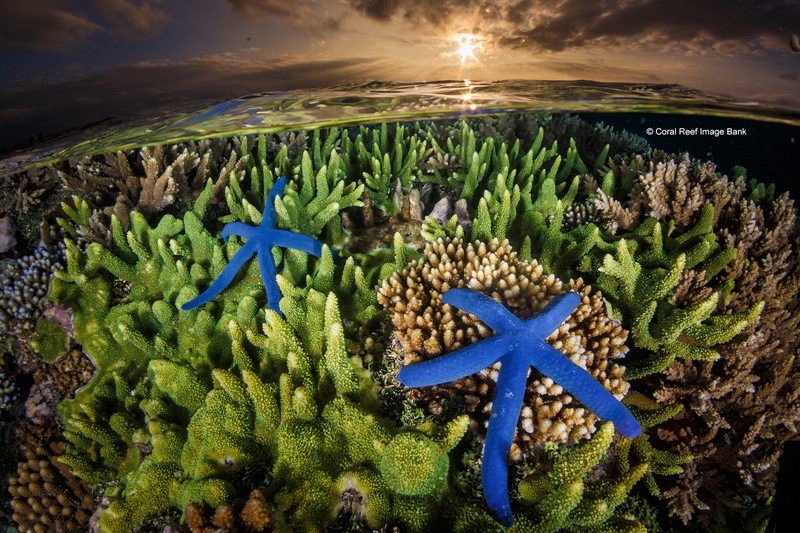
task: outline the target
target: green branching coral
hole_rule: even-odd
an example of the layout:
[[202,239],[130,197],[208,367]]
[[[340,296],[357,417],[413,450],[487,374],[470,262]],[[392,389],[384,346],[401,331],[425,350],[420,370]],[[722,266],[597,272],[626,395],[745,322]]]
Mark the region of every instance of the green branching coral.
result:
[[[465,416],[443,428],[424,427],[399,434],[394,425],[376,419],[377,391],[368,371],[348,353],[342,311],[356,321],[367,320],[377,312],[375,293],[352,258],[338,268],[326,250],[315,269],[302,271],[305,287],[292,284],[286,275],[279,278],[285,296],[281,304],[286,320],[269,310],[259,334],[261,290],[258,274],[250,268],[224,298],[199,310],[178,312],[239,248],[236,243],[221,244],[202,226],[204,195],[182,221],[167,215],[153,228],[137,213],[131,215],[131,229],[125,234],[118,223],[111,249],[95,243],[82,252],[70,242],[66,269],[53,285],[53,298],[73,308],[75,336],[98,366],[98,375],[76,398],[60,405],[69,445],[61,460],[90,483],[116,482],[106,493],[114,500],[101,519],[102,530],[127,532],[142,520],[195,502],[216,506],[231,500],[239,489],[235,473],[262,464],[275,472],[271,492],[289,522],[301,530],[318,530],[335,517],[342,486],[362,492],[366,502],[363,519],[377,528],[393,516],[394,497],[403,502],[397,519],[429,523],[432,512],[413,498],[446,492],[449,452],[467,428]],[[114,293],[106,272],[130,284],[121,301]],[[408,447],[408,439],[428,450],[428,466],[419,463]],[[348,296],[348,305],[341,308],[333,291]]]
[[605,422],[590,440],[572,447],[557,458],[552,466],[552,471],[546,474],[535,474],[524,479],[519,484],[520,499],[529,506],[526,510],[526,523],[521,530],[552,532],[567,530],[585,531],[604,528],[615,531],[645,531],[631,516],[614,514],[615,509],[625,498],[635,483],[648,472],[649,464],[642,463],[630,468],[615,480],[592,483],[588,481],[589,471],[603,459],[611,445],[614,433],[613,424]]
[[732,258],[728,251],[720,248],[712,231],[713,207],[708,206],[700,219],[694,226],[675,238],[669,237],[671,230],[654,219],[649,219],[632,234],[630,240],[623,239],[617,240],[615,253],[604,255],[602,266],[598,267],[598,283],[606,296],[610,310],[614,316],[623,317],[631,326],[632,337],[636,345],[654,352],[655,356],[630,371],[631,376],[638,377],[661,371],[677,358],[693,360],[712,361],[720,357],[714,347],[727,342],[754,323],[763,308],[763,304],[755,304],[740,313],[722,314],[716,313],[720,299],[724,297],[725,286],[687,308],[678,307],[670,297],[687,268],[703,269],[707,280],[713,279]]
[[398,181],[403,190],[411,189],[412,183],[422,175],[419,167],[426,150],[427,140],[421,138],[415,133],[410,133],[406,127],[399,125],[394,128],[393,139],[390,144],[388,128],[384,122],[379,130],[374,128],[371,132],[363,126],[352,143],[356,154],[354,165],[358,165],[372,203],[385,214],[395,214],[398,210],[397,199],[394,193]]
[[[335,246],[342,245],[343,233],[339,212],[347,207],[364,205],[360,200],[365,186],[348,180],[347,162],[342,160],[335,149],[331,149],[322,161],[318,155],[314,156],[307,151],[303,152],[300,167],[292,167],[282,150],[271,164],[263,159],[250,171],[249,188],[243,190],[239,183],[232,181],[225,194],[231,215],[221,218],[225,222],[238,221],[256,225],[261,224],[261,214],[266,195],[279,175],[293,176],[291,184],[276,203],[278,227],[316,237],[326,230],[326,240]],[[263,157],[265,143],[263,135],[258,142],[258,152]],[[297,254],[295,262],[306,256]]]

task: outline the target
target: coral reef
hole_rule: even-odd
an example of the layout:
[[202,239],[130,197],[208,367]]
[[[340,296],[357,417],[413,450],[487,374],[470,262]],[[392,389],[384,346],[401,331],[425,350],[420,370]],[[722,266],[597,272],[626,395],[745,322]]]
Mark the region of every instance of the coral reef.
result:
[[[553,276],[545,276],[538,263],[520,261],[507,241],[469,244],[454,239],[426,245],[423,260],[411,262],[407,267],[384,282],[379,292],[379,300],[386,309],[405,354],[405,364],[434,358],[492,336],[491,329],[470,315],[443,305],[442,294],[451,288],[468,287],[491,296],[511,310],[518,318],[527,319],[540,312],[551,298],[561,293],[562,283]],[[568,356],[573,362],[586,369],[620,400],[627,392],[628,384],[623,378],[624,367],[612,362],[625,354],[627,332],[604,316],[601,295],[575,281],[570,288],[582,294],[578,309],[549,341]],[[533,371],[529,380],[515,442],[517,446],[516,456],[537,444],[548,442],[566,443],[589,436],[594,430],[597,418],[550,378]],[[489,369],[430,392],[424,390],[414,391],[412,397],[420,404],[436,411],[444,393],[463,395],[466,406],[483,429],[488,423],[491,405],[487,400],[494,394],[498,369]]]
[[[506,505],[518,531],[642,531],[660,505],[692,527],[744,524],[769,506],[783,444],[797,435],[800,365],[798,361],[798,223],[793,202],[738,170],[728,179],[709,162],[650,149],[645,140],[570,116],[525,115],[314,130],[200,141],[92,156],[19,175],[0,186],[0,240],[6,256],[20,259],[3,263],[0,332],[18,362],[0,383],[16,396],[30,387],[20,438],[37,434],[43,446],[28,446],[12,491],[21,529],[81,528],[93,513],[91,527],[109,531],[161,528],[206,530],[502,530],[482,499],[481,471],[488,472]],[[623,403],[645,431],[634,438],[615,436],[612,424],[599,424],[593,405],[552,372],[531,370],[515,423],[509,425],[510,455],[487,439],[493,413],[509,409],[505,396],[494,399],[506,361],[438,386],[408,389],[400,384],[418,368],[430,368],[425,385],[444,379],[435,366],[491,342],[499,319],[446,299],[450,289],[476,289],[524,324],[565,292],[577,293],[577,308],[546,342],[593,376],[592,382]],[[265,244],[260,225],[318,241],[314,255]],[[97,368],[90,383],[71,395],[94,371],[78,350],[60,357],[69,341],[78,342]],[[258,240],[267,270],[242,260]],[[190,308],[203,291],[223,284],[203,306]],[[82,524],[68,523],[62,504],[80,512]],[[85,499],[91,483],[101,504]],[[276,285],[266,298],[264,274]],[[40,222],[44,245],[33,247]],[[40,477],[61,483],[45,490]],[[56,410],[65,430],[52,424]],[[245,238],[226,238],[244,228]]]

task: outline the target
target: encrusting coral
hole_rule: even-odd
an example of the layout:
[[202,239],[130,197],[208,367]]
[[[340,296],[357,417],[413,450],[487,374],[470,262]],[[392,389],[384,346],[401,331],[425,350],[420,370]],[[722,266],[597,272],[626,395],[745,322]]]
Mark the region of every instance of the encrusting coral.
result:
[[[467,287],[491,296],[507,307],[519,318],[528,319],[540,311],[550,299],[562,292],[562,283],[553,276],[545,276],[537,263],[520,261],[507,241],[469,244],[454,239],[426,245],[423,260],[413,262],[384,282],[379,292],[379,300],[386,309],[405,354],[405,364],[434,358],[489,337],[493,334],[488,327],[470,315],[443,305],[441,296],[450,288]],[[602,296],[577,281],[569,287],[581,294],[581,302],[576,311],[549,341],[574,362],[586,369],[620,400],[627,393],[628,385],[623,378],[624,368],[613,361],[626,353],[627,332],[603,315]],[[516,438],[517,456],[535,444],[572,442],[588,436],[594,431],[597,418],[551,379],[533,371],[528,383]],[[493,368],[456,381],[450,386],[439,389],[463,396],[468,411],[472,413],[481,428],[487,425],[498,369]],[[419,403],[434,409],[440,400],[440,391],[414,390],[412,396]]]

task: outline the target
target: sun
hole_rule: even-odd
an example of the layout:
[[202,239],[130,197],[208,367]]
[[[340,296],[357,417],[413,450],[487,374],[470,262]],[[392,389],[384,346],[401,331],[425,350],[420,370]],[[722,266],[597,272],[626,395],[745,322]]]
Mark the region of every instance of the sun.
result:
[[462,64],[466,63],[469,60],[477,60],[476,52],[480,50],[480,40],[477,36],[470,34],[459,34],[453,38],[458,47],[456,53],[460,58]]

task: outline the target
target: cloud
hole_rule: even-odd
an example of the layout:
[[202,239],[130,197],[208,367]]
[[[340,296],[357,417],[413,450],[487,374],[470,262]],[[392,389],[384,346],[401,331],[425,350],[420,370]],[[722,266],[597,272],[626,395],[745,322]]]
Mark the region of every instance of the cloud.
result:
[[172,19],[163,9],[157,7],[146,1],[139,3],[128,0],[95,0],[95,8],[98,14],[111,24],[112,32],[130,40],[135,40],[160,35]]
[[102,30],[101,26],[94,22],[84,13],[76,12],[70,2],[63,0],[26,0],[21,2],[16,2],[13,8],[4,8],[0,20],[0,46],[10,48],[29,48],[48,51],[67,51],[90,36]]
[[8,48],[37,49],[50,52],[69,53],[89,38],[103,33],[120,36],[130,40],[152,37],[161,34],[171,19],[166,12],[149,1],[121,0],[97,0],[87,8],[75,0],[26,0],[14,3],[13,8],[4,9],[0,18],[0,46]]
[[286,21],[293,27],[307,34],[319,37],[340,30],[344,13],[334,5],[332,10],[325,9],[321,11],[316,2],[307,0],[296,0],[292,2],[284,0],[226,0],[238,14],[253,19],[279,18]]
[[710,53],[735,54],[743,52],[758,53],[765,48],[783,49],[789,34],[781,28],[792,20],[800,20],[800,3],[777,0],[758,2],[730,2],[726,0],[629,0],[594,2],[579,0],[478,0],[467,2],[452,0],[433,2],[426,0],[349,0],[353,9],[374,20],[384,22],[400,19],[416,26],[445,28],[453,32],[465,31],[482,35],[500,47],[537,51],[557,51],[587,47],[623,46],[628,47],[666,47],[686,53]]

